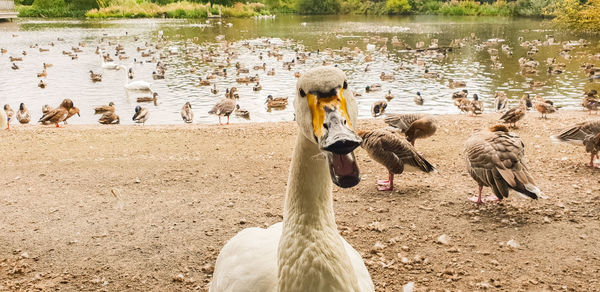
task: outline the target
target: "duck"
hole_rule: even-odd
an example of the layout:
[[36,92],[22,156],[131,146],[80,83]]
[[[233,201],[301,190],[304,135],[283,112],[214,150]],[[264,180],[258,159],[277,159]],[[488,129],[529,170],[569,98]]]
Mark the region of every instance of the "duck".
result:
[[271,95],[268,95],[266,102],[267,106],[267,108],[271,109],[272,108],[277,108],[281,109],[286,107],[288,103],[288,98],[286,97],[279,97],[275,98]]
[[156,105],[157,104],[157,100],[158,94],[159,93],[155,92],[152,95],[152,97],[140,97],[136,98],[136,102],[141,103],[148,102],[152,102]]
[[581,122],[563,129],[557,134],[550,137],[554,143],[567,143],[575,145],[581,145],[586,147],[586,152],[591,154],[589,165],[592,168],[600,168],[599,165],[594,164],[594,158],[598,158],[598,151],[600,151],[600,120],[593,120],[591,121]]
[[[345,74],[336,67],[319,67],[306,71],[298,81],[294,108],[299,131],[293,152],[283,210],[283,221],[266,228],[250,228],[243,230],[228,241],[218,255],[209,292],[238,291],[248,288],[255,291],[312,291],[317,292],[337,290],[370,292],[374,291],[374,285],[360,254],[339,234],[333,208],[332,183],[344,188],[355,186],[360,181],[358,168],[353,152],[360,144],[360,139],[352,129],[357,117],[357,106],[346,84]],[[337,95],[321,97],[313,93],[333,93]],[[326,159],[313,159],[318,156]]]
[[454,100],[454,105],[459,109],[461,113],[469,113],[474,114],[475,110],[475,108],[472,102],[472,101],[465,97],[463,98],[459,98]]
[[248,110],[243,109],[238,105],[240,104],[236,104],[236,107],[235,112],[236,116],[242,117],[243,118],[248,119],[250,118],[250,114]]
[[471,102],[473,106],[473,108],[472,113],[475,115],[479,115],[483,113],[484,109],[483,102],[479,100],[479,98],[477,94],[473,94],[473,99]]
[[49,68],[53,66],[53,64],[45,63],[43,63],[43,68],[45,69]]
[[20,69],[19,68],[19,66],[18,66],[14,63],[12,63],[11,69],[16,70]]
[[600,107],[600,102],[596,99],[592,97],[586,96],[583,101],[582,104],[583,107],[588,110],[588,114],[591,114],[593,110],[594,111],[595,111],[597,115]]
[[10,106],[9,104],[5,104],[3,109],[7,117],[6,122],[7,120],[7,130],[10,130],[10,124],[14,116],[14,111]]
[[47,84],[48,83],[46,83],[42,80],[40,80],[38,84],[38,87],[43,88],[41,89],[46,88]]
[[519,105],[516,107],[510,109],[503,114],[500,119],[502,121],[509,124],[509,128],[513,128],[516,129],[518,128],[516,124],[516,123],[524,117],[527,111],[527,109],[525,101],[521,101]]
[[153,71],[152,74],[152,76],[154,80],[165,79],[165,78],[164,74],[160,74],[155,71]]
[[376,83],[377,84],[372,84],[365,87],[365,91],[368,92],[372,92],[381,90],[381,85]]
[[497,112],[504,111],[506,108],[508,101],[507,95],[502,91],[496,91],[494,95],[494,110]]
[[420,92],[417,92],[414,98],[413,97],[413,102],[414,100],[415,104],[419,105],[423,105],[424,104],[424,100],[423,97],[422,97]]
[[218,90],[215,83],[214,85],[213,83],[213,88],[211,88],[211,93],[214,94],[218,94],[219,91]]
[[202,86],[210,86],[211,84],[212,83],[208,80],[203,80],[202,77],[199,77],[199,85]]
[[192,123],[194,118],[194,114],[192,110],[192,107],[190,102],[186,102],[183,106],[180,112],[182,118],[185,123]]
[[251,82],[249,77],[245,76],[247,77],[242,77],[236,78],[236,82],[239,83],[243,83],[247,84]]
[[532,108],[533,106],[532,99],[531,101],[530,94],[525,92],[521,98],[521,102],[522,101],[525,103],[526,107],[528,110]]
[[386,115],[384,122],[390,126],[397,129],[406,136],[406,139],[413,147],[417,139],[424,139],[433,136],[437,130],[437,121],[432,115],[424,114],[408,113],[410,114],[390,114]]
[[299,72],[295,72],[294,75],[295,78],[300,78],[301,77],[301,73]]
[[19,110],[17,111],[16,118],[21,124],[26,124],[30,123],[31,119],[31,116],[29,111],[25,105],[24,103],[21,103],[19,107]]
[[453,88],[466,87],[466,82],[462,81],[454,81],[453,79],[449,79],[448,81],[449,85],[449,88]]
[[262,63],[264,64],[261,66],[254,66],[253,69],[256,70],[264,70],[262,71],[266,70],[266,63]]
[[386,75],[385,72],[381,72],[380,76],[380,80],[385,81],[392,81],[396,78],[392,75]]
[[482,199],[482,191],[484,186],[491,187],[494,194],[490,199],[500,201],[508,197],[510,189],[530,198],[536,199],[541,195],[541,191],[536,185],[525,163],[525,145],[519,136],[509,131],[505,125],[496,125],[486,130],[480,130],[476,131],[470,136],[465,145],[464,154],[467,170],[471,177],[478,183],[479,189],[479,195],[470,199],[478,204],[485,203]]
[[66,117],[63,121],[64,124],[67,125],[67,120],[76,114],[79,116],[80,116],[80,112],[79,108],[75,107],[72,107],[68,109],[68,113]]
[[5,111],[4,110],[0,110],[0,130],[5,130],[9,131],[8,124],[8,118]]
[[127,75],[129,79],[133,79],[134,77],[134,73],[133,68],[130,67],[128,70]]
[[554,106],[552,101],[548,101],[544,99],[539,95],[537,95],[535,99],[535,107],[537,111],[541,113],[541,117],[539,118],[547,119],[547,114],[556,112],[558,108],[554,107]]
[[232,114],[235,109],[236,103],[235,99],[228,98],[224,98],[215,104],[211,110],[207,113],[217,115],[219,119],[219,125],[222,125],[221,118],[223,116],[227,117],[227,123],[225,124],[229,125],[231,112]]
[[112,111],[106,111],[108,112],[104,112],[98,121],[101,124],[120,124],[120,117],[117,115]]
[[50,111],[54,109],[53,108],[47,104],[46,104],[42,106],[42,114],[44,115]]
[[[103,52],[100,48],[99,53],[101,60],[101,66],[103,69],[114,70],[119,70],[122,65],[112,62],[112,59],[108,58],[110,57],[105,58],[103,54]],[[110,60],[109,63],[105,63],[105,59]]]
[[269,76],[275,76],[276,74],[275,69],[273,68],[271,69],[267,72],[268,77]]
[[132,116],[132,120],[136,123],[140,124],[145,125],[145,122],[148,120],[149,116],[149,112],[148,108],[144,107],[142,107],[138,105],[138,106],[135,107],[135,112],[133,118]]
[[408,140],[396,133],[383,129],[375,129],[377,130],[366,131],[364,130],[358,131],[358,136],[362,138],[361,146],[368,154],[371,158],[386,167],[388,171],[388,180],[378,180],[377,182],[379,191],[393,191],[394,187],[394,175],[403,173],[406,168],[407,171],[412,170],[421,171],[427,173],[435,171],[435,169],[414,147]]
[[114,102],[110,101],[108,105],[104,105],[100,106],[94,108],[95,112],[94,114],[98,114],[108,112],[114,112],[115,110],[115,106]]
[[253,87],[253,91],[258,91],[262,90],[262,87],[258,81]]
[[385,112],[386,107],[387,109],[387,102],[382,100],[383,101],[378,101],[374,102],[371,108],[371,113],[373,117],[377,117],[383,115]]
[[43,77],[47,77],[47,74],[46,69],[42,69],[44,70],[40,73],[37,73],[37,77],[39,78]]
[[11,57],[13,56],[9,57],[10,62],[23,61],[23,58],[21,57]]
[[390,91],[389,89],[385,96],[385,98],[388,102],[392,100],[394,97],[395,96],[391,93],[391,89]]
[[468,90],[464,89],[463,90],[455,92],[452,95],[452,99],[456,99],[467,98],[468,96]]
[[439,78],[439,74],[435,72],[431,72],[427,69],[426,69],[423,77],[429,79],[434,79]]
[[529,83],[530,88],[540,88],[544,86],[545,86],[545,82],[541,81],[537,81],[531,80]]
[[89,71],[90,75],[90,79],[94,82],[98,82],[102,81],[102,74],[96,73],[95,73],[91,70]]
[[68,99],[64,99],[60,106],[54,109],[46,105],[42,109],[42,111],[47,110],[44,114],[39,120],[38,122],[44,124],[50,124],[54,123],[58,129],[60,128],[59,123],[65,120],[69,114],[69,109],[73,108],[73,104],[72,100]]

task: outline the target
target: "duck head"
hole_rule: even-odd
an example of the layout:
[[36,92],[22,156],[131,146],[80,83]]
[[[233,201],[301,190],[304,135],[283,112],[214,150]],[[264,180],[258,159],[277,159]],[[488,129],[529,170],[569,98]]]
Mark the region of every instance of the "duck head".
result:
[[135,113],[132,119],[133,120],[135,121],[136,116],[139,111],[141,110],[141,105],[140,107],[139,105],[135,107]]
[[353,187],[360,182],[359,172],[353,152],[360,144],[361,140],[356,134],[353,128],[357,118],[358,109],[351,90],[349,90],[345,74],[340,69],[333,67],[319,67],[302,74],[297,84],[297,95],[294,101],[295,115],[301,133],[310,141],[314,142],[327,157],[331,178],[334,184],[344,188]]

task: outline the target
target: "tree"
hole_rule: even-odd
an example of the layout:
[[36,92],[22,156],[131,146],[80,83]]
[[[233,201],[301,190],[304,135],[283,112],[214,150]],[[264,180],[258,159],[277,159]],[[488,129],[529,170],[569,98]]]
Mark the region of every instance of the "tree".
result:
[[297,12],[301,14],[335,14],[339,12],[341,5],[340,0],[298,0],[296,6],[297,4]]
[[386,8],[388,11],[388,13],[395,14],[405,14],[410,12],[412,8],[408,0],[388,0],[386,3]]

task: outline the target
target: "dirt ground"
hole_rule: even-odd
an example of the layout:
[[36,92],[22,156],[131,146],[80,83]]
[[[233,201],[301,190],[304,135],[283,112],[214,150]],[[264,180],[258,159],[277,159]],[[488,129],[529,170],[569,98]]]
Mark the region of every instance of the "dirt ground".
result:
[[[245,227],[267,226],[281,220],[287,174],[296,131],[295,123],[272,123],[220,126],[69,126],[64,129],[38,126],[14,127],[14,131],[0,134],[0,290],[122,291],[127,290],[162,291],[207,290],[217,253],[227,240]],[[363,179],[359,186],[349,189],[334,188],[336,217],[341,234],[363,255],[378,291],[401,291],[403,285],[412,280],[417,291],[475,290],[532,291],[551,290],[600,291],[600,170],[585,167],[588,157],[582,147],[552,144],[548,136],[567,125],[590,118],[584,112],[561,112],[539,121],[537,112],[528,114],[517,131],[524,140],[530,169],[547,198],[536,201],[519,197],[514,193],[504,202],[478,206],[466,199],[476,193],[477,187],[465,170],[462,156],[463,144],[473,130],[494,124],[500,114],[487,114],[481,117],[439,116],[440,128],[433,138],[417,141],[417,147],[438,170],[437,174],[406,173],[397,177],[394,193],[376,191],[375,180],[386,176],[385,169],[369,158],[362,149],[356,152]],[[358,128],[365,129],[384,127],[383,120],[360,121]]]

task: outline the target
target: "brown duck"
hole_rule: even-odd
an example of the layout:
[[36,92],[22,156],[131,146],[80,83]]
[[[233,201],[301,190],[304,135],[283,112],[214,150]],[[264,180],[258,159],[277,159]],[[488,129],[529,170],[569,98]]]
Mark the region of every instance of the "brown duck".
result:
[[101,124],[120,124],[120,117],[117,115],[112,111],[106,111],[108,112],[104,112],[102,116],[99,118],[98,122]]
[[58,108],[49,110],[40,118],[39,122],[43,124],[50,123],[55,123],[56,127],[60,127],[58,123],[65,121],[65,120],[69,114],[69,109],[73,108],[73,102],[69,99],[65,99]]
[[502,121],[505,123],[510,123],[509,127],[512,128],[518,128],[516,124],[516,123],[524,117],[527,111],[526,103],[522,100],[519,105],[519,106],[509,109],[506,113],[504,113],[500,119]]
[[378,180],[378,190],[383,191],[389,191],[393,190],[393,184],[394,174],[400,174],[407,170],[419,170],[428,173],[436,170],[433,166],[419,154],[415,148],[405,138],[398,134],[384,129],[379,129],[370,131],[359,131],[358,134],[362,139],[361,147],[365,149],[370,157],[387,168],[389,173],[388,180]]
[[483,202],[481,198],[483,186],[491,187],[495,197],[493,200],[501,200],[508,197],[510,188],[535,200],[541,193],[539,189],[535,184],[525,164],[524,149],[524,144],[518,135],[509,132],[507,127],[503,125],[497,125],[487,130],[478,130],[467,140],[464,152],[467,170],[471,176],[479,185],[479,197],[470,199],[480,204]]
[[423,139],[432,136],[437,131],[437,120],[432,115],[426,114],[388,114],[384,120],[389,125],[400,130],[400,131],[406,135],[406,139],[414,146],[416,139]]
[[107,112],[114,112],[115,110],[114,102],[110,101],[108,105],[104,105],[96,107],[95,108],[95,114],[99,114]]
[[589,167],[595,167],[593,162],[595,155],[597,158],[599,148],[598,139],[600,139],[600,120],[596,120],[592,121],[582,122],[563,130],[556,135],[550,137],[556,143],[568,143],[576,145],[584,145],[586,148],[586,152],[591,153],[590,162]]
[[538,94],[535,99],[535,107],[537,111],[541,113],[541,118],[546,119],[547,119],[547,114],[556,112],[557,110],[552,101],[546,100],[540,96]]

